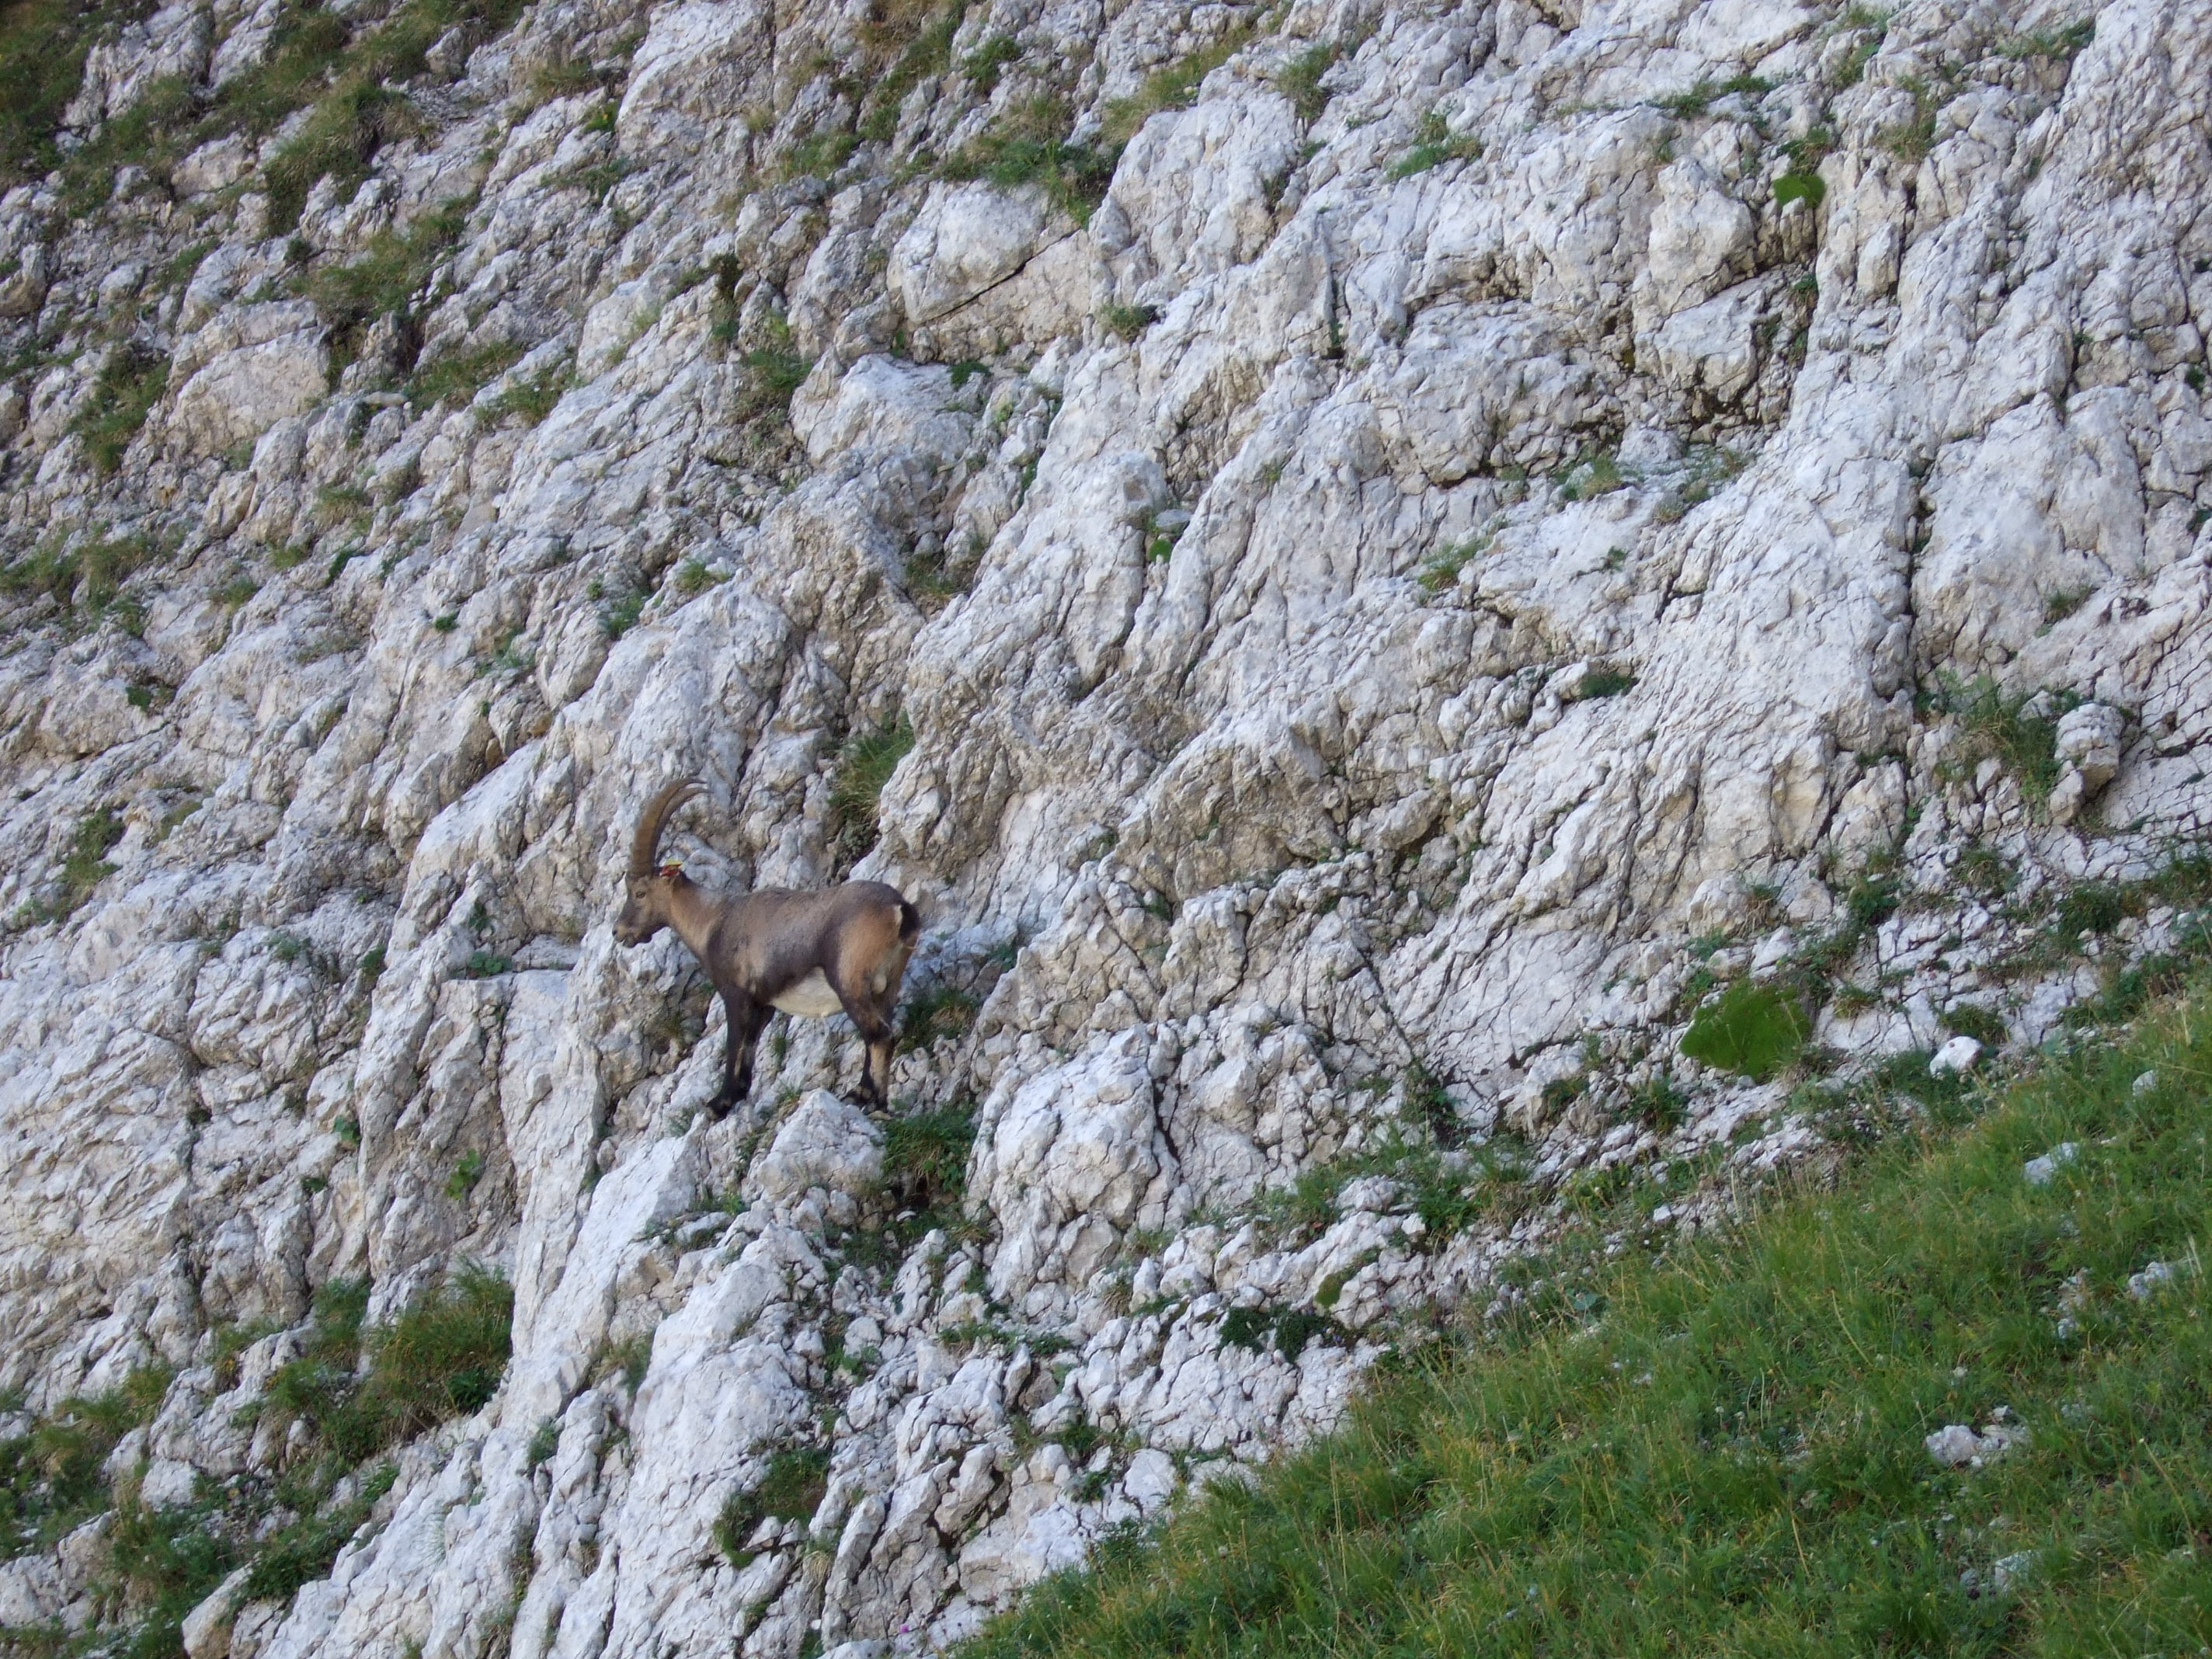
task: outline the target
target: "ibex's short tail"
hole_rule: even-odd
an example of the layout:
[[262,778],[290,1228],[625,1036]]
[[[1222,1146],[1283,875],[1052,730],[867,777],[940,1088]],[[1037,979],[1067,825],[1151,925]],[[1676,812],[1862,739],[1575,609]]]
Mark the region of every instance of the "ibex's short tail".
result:
[[921,927],[921,913],[911,902],[902,897],[900,903],[900,939],[910,947],[918,939]]

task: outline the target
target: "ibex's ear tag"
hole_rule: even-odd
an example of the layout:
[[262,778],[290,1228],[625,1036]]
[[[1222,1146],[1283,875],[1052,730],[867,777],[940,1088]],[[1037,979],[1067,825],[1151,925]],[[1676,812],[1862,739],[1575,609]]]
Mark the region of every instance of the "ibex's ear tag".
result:
[[670,861],[663,864],[660,867],[659,874],[665,878],[672,878],[682,874],[682,866],[678,862]]

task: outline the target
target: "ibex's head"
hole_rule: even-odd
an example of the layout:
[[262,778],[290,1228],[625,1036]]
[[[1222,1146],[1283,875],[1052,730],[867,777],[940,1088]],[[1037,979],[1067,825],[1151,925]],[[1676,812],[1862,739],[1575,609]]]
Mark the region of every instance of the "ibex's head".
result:
[[656,869],[660,837],[665,823],[676,808],[694,795],[704,793],[704,786],[695,780],[678,780],[665,786],[646,804],[635,827],[625,885],[625,902],[611,929],[617,942],[632,947],[649,940],[671,922],[670,903],[678,875]]

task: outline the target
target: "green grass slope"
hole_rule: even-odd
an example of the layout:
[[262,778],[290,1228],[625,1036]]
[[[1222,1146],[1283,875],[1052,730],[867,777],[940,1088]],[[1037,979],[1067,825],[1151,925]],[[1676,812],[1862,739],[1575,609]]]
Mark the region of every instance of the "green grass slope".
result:
[[[1109,1541],[1092,1571],[1051,1580],[972,1644],[968,1659],[1018,1655],[1855,1655],[1893,1653],[2172,1656],[2212,1651],[2212,1336],[2199,1258],[2212,1203],[2212,982],[2203,981],[2113,1044],[2087,1048],[1958,1109],[1960,1121],[1869,1153],[1836,1188],[1781,1194],[1729,1239],[1673,1243],[1658,1260],[1632,1251],[1598,1275],[1604,1300],[1575,1312],[1530,1313],[1437,1362],[1382,1382],[1339,1434],[1268,1469],[1255,1490],[1217,1490],[1151,1537]],[[1941,1465],[1922,1443],[1945,1425],[2024,1425],[2030,1437],[1975,1468]],[[2069,1140],[2080,1150],[2045,1185],[2027,1180],[2022,1165]]]

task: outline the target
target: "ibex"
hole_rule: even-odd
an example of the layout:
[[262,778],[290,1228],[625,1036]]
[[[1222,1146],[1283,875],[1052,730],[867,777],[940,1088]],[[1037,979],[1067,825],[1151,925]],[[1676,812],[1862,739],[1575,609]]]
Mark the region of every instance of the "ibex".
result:
[[867,1043],[862,1097],[880,1106],[888,1101],[895,1009],[905,967],[920,931],[920,914],[896,889],[878,882],[849,882],[823,891],[762,890],[741,896],[715,893],[696,884],[676,866],[656,867],[665,823],[678,805],[705,789],[696,780],[679,780],[663,787],[646,805],[635,828],[623,906],[611,930],[620,943],[635,947],[671,927],[699,961],[723,1000],[728,1025],[723,1083],[710,1108],[718,1119],[750,1091],[757,1039],[775,1010],[817,1018],[844,1011]]

